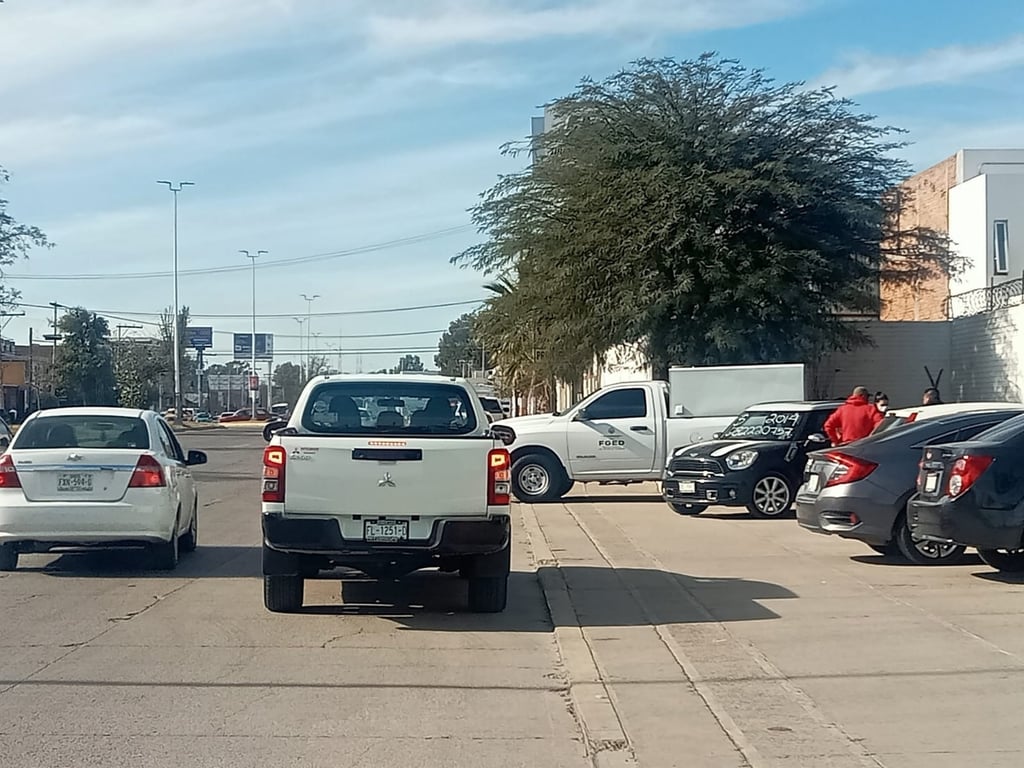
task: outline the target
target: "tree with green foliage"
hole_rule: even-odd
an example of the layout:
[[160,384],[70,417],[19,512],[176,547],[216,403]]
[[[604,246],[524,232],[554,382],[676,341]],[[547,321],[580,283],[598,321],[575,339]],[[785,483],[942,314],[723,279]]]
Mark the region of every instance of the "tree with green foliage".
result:
[[105,319],[83,308],[74,308],[63,314],[57,326],[62,342],[58,349],[55,378],[57,382],[58,396],[69,405],[113,405],[116,401],[115,378],[109,327]]
[[[502,177],[473,210],[473,219],[488,239],[453,258],[460,265],[514,278],[516,291],[494,297],[480,314],[479,327],[484,342],[519,343],[519,365],[539,378],[563,368],[576,368],[618,344],[640,343],[661,378],[670,364],[721,364],[815,360],[824,349],[843,349],[866,341],[864,333],[842,315],[877,311],[879,279],[911,280],[918,271],[954,273],[959,267],[943,234],[917,227],[903,228],[892,191],[911,169],[896,154],[904,145],[895,129],[880,124],[829,89],[775,83],[762,72],[707,53],[696,60],[642,60],[602,82],[585,79],[573,93],[552,103],[553,128],[538,138],[505,146],[505,154],[534,153],[532,168]],[[533,341],[512,338],[528,330]]]
[[144,409],[155,406],[159,401],[159,383],[163,368],[159,353],[159,343],[149,339],[137,339],[131,338],[119,340],[113,347],[114,369],[118,395],[118,401],[121,406]]
[[[31,249],[52,247],[45,234],[37,227],[21,224],[14,219],[7,211],[8,201],[0,196],[0,307],[9,306],[19,298],[20,293],[3,284],[3,269],[13,264],[20,258],[26,258]],[[0,184],[8,183],[10,177],[4,168],[0,166]]]
[[[173,309],[168,307],[161,315],[159,330],[159,366],[162,376],[164,391],[173,399],[174,387],[174,374]],[[180,345],[180,365],[182,393],[195,391],[196,374],[198,363],[196,358],[189,357],[186,344],[189,319],[189,307],[181,307],[177,316]]]
[[302,370],[300,366],[289,361],[275,367],[272,378],[274,387],[278,390],[277,396],[294,407],[305,383],[302,377]]
[[404,372],[421,372],[425,370],[425,366],[418,355],[408,354],[400,358],[396,367],[390,369],[389,373],[394,374]]
[[439,339],[438,353],[434,358],[435,365],[442,374],[448,376],[461,376],[465,374],[468,366],[472,366],[474,362],[478,365],[481,358],[481,346],[475,335],[474,327],[475,313],[466,313],[451,322],[448,328]]

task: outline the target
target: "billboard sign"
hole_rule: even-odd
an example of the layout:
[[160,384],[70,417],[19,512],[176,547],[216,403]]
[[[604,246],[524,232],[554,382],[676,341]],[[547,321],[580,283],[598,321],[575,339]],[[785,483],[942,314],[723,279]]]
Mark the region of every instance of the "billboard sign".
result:
[[[252,360],[252,334],[242,333],[234,333],[233,356],[235,360]],[[265,334],[257,333],[256,338],[256,359],[264,361],[273,360],[273,334]]]
[[189,327],[186,332],[187,344],[190,348],[197,350],[204,350],[213,348],[213,327]]

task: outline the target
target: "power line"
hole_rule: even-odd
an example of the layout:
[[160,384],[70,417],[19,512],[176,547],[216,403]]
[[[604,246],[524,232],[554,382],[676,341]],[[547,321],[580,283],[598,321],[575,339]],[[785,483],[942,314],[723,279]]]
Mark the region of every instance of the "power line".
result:
[[[272,269],[367,254],[398,247],[425,242],[476,229],[475,225],[462,225],[439,230],[352,248],[287,259],[269,260],[258,265],[258,269]],[[52,281],[165,279],[172,276],[172,272],[137,272],[108,274],[93,273],[48,275],[6,274],[7,279]],[[179,270],[179,276],[191,276],[232,273],[252,270],[251,265],[230,265],[226,266],[186,270]]]
[[[471,300],[378,309],[333,311],[311,313],[311,317],[339,317],[402,313],[432,309],[477,305],[484,303],[484,299]],[[142,322],[146,321],[136,319],[142,317],[161,317],[166,313],[160,312],[142,312],[123,310],[110,311],[98,309],[90,311],[107,317],[128,316],[118,318]],[[232,314],[199,314],[189,311],[189,319],[247,319],[252,317],[252,313]],[[258,318],[271,319],[286,319],[294,317],[295,313],[256,314]],[[44,309],[48,306],[19,302],[19,306]]]
[[[354,349],[340,350],[342,356],[397,353],[402,354],[414,354],[435,353],[439,350],[437,346],[431,347],[418,347],[414,348],[400,347]],[[308,353],[305,349],[276,349],[272,350],[274,356],[283,355],[295,355]],[[322,350],[312,352],[313,357],[321,357],[328,358],[335,357],[339,354],[339,350]],[[234,353],[227,351],[219,353],[205,350],[204,356],[209,358],[222,357],[230,357]]]

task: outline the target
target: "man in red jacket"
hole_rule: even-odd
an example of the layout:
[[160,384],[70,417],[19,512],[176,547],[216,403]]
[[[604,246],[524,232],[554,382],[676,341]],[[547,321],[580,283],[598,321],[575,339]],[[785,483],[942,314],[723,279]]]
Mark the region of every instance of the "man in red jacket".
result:
[[884,414],[870,402],[867,388],[858,385],[844,404],[829,416],[824,425],[824,430],[833,445],[842,445],[868,436],[883,418]]

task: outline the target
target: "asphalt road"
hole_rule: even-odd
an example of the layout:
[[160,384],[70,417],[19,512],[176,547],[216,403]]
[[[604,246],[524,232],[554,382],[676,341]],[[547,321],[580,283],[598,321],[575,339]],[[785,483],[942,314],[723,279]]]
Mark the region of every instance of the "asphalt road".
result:
[[454,576],[422,573],[400,587],[357,580],[307,582],[305,613],[283,617],[263,611],[259,570],[258,469],[261,440],[241,429],[186,435],[187,447],[208,450],[212,462],[197,472],[201,496],[200,548],[172,574],[152,573],[134,552],[24,557],[18,573],[0,575],[0,766],[15,768],[50,766],[484,766],[790,767],[1006,768],[1024,765],[1024,734],[1018,715],[1024,659],[1020,604],[1024,583],[996,575],[979,561],[939,569],[900,565],[858,544],[805,533],[791,520],[759,521],[722,509],[693,518],[678,517],[655,498],[627,489],[580,489],[564,504],[516,506],[516,547],[509,610],[498,616],[465,613],[465,586]]

